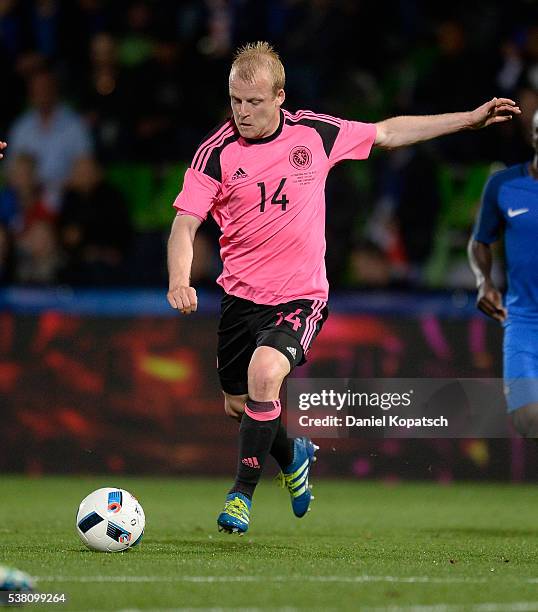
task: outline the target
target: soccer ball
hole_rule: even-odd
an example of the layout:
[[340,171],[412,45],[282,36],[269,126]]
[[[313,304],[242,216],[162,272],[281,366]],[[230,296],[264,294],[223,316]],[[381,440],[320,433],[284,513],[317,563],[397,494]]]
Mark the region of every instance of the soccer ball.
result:
[[107,552],[113,552],[124,551],[139,544],[144,533],[145,523],[145,514],[138,500],[126,490],[106,487],[96,490],[83,499],[79,507],[76,520],[76,530],[83,543],[94,551]]
[[14,568],[5,566],[0,566],[0,591],[32,592],[34,590],[35,586],[33,579],[26,573]]

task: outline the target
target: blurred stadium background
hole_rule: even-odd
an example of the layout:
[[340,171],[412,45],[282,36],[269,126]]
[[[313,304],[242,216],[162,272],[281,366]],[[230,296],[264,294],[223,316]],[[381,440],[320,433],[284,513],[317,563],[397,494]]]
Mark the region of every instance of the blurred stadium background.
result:
[[[230,475],[235,464],[236,426],[225,418],[215,371],[215,333],[219,296],[214,281],[219,272],[216,225],[206,222],[197,235],[193,283],[200,291],[200,313],[185,320],[167,308],[165,247],[173,212],[171,206],[197,143],[228,112],[227,77],[232,51],[244,42],[266,38],[278,48],[287,70],[287,109],[305,108],[357,120],[374,121],[396,114],[419,114],[468,110],[495,95],[517,99],[523,111],[521,119],[478,133],[464,133],[407,149],[376,154],[368,162],[343,164],[334,170],[327,185],[327,267],[332,289],[332,315],[314,347],[311,362],[301,375],[387,377],[495,377],[501,375],[501,329],[474,311],[473,282],[464,251],[485,180],[497,168],[531,158],[530,119],[538,104],[538,22],[536,1],[431,3],[424,0],[248,0],[120,1],[0,0],[0,139],[10,143],[0,169],[0,471],[32,474],[81,473]],[[320,456],[318,474],[358,478],[451,480],[456,479],[536,480],[538,461],[536,446],[515,437],[504,440],[334,440]],[[38,115],[47,119],[45,129],[36,129]]]

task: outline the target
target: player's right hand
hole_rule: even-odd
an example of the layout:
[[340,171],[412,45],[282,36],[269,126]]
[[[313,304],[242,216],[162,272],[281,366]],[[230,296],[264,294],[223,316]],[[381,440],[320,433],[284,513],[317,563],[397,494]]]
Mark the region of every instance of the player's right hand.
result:
[[501,322],[505,320],[507,316],[507,310],[503,305],[501,292],[490,282],[486,281],[480,285],[478,289],[477,308],[493,319]]
[[183,314],[190,314],[197,310],[197,299],[196,290],[190,286],[178,286],[180,287],[170,289],[167,294],[168,301],[172,308],[177,309]]

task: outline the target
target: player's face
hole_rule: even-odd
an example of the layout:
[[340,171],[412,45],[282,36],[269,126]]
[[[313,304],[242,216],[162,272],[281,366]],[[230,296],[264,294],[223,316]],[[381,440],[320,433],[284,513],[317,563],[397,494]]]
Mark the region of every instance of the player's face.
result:
[[231,73],[229,83],[230,97],[234,120],[241,136],[253,139],[265,138],[275,132],[278,127],[280,119],[280,107],[284,101],[285,95],[282,89],[275,95],[269,75],[264,71],[260,71],[257,76],[255,82],[250,83],[240,79]]

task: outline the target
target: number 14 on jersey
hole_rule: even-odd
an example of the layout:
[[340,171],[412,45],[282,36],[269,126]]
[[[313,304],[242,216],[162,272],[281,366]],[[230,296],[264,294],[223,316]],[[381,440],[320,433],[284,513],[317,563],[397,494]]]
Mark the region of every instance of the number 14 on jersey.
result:
[[[285,177],[281,179],[279,184],[276,190],[271,199],[271,204],[280,204],[282,207],[282,211],[286,211],[286,206],[289,202],[289,201],[284,193],[281,194],[283,188],[287,179]],[[256,184],[260,189],[260,212],[264,212],[265,208],[266,198],[266,187],[265,182],[260,182]]]

